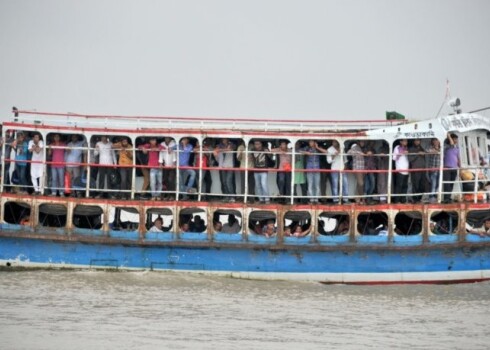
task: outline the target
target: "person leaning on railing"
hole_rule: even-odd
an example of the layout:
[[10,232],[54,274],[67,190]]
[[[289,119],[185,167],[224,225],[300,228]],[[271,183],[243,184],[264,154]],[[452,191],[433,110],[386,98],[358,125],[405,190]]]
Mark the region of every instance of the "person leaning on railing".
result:
[[264,147],[262,141],[256,139],[253,144],[253,151],[251,152],[251,156],[253,161],[255,182],[255,193],[261,203],[270,203],[270,200],[268,188],[268,173],[267,169],[269,168],[270,158],[271,156],[268,149]]
[[410,174],[412,188],[412,192],[414,195],[412,198],[414,202],[419,202],[422,200],[422,196],[426,191],[428,186],[425,174],[426,162],[426,152],[421,145],[421,139],[414,139],[413,144],[408,150],[409,154],[408,156],[410,167],[410,169],[417,169],[417,171],[412,171]]
[[441,150],[440,143],[439,139],[433,138],[431,141],[431,146],[428,151],[427,162],[427,166],[430,170],[429,169],[429,174],[430,186],[431,186],[429,198],[430,202],[432,203],[436,202],[437,194],[439,187],[440,171],[437,169],[440,169],[440,159],[441,161],[440,154]]
[[118,152],[119,158],[119,168],[118,168],[121,179],[120,189],[124,198],[130,198],[130,193],[132,181],[133,151],[133,146],[129,143],[129,139],[127,137],[123,137],[120,141],[113,144],[113,149]]
[[61,141],[61,138],[59,134],[53,134],[53,140],[50,144],[47,152],[48,156],[51,156],[51,161],[52,163],[50,167],[51,173],[51,195],[56,196],[58,191],[60,196],[64,195],[65,179],[65,149],[66,145],[65,142]]
[[318,145],[317,141],[313,140],[309,140],[308,144],[309,145],[301,149],[301,153],[305,154],[306,160],[306,168],[308,171],[306,174],[308,190],[308,196],[311,203],[317,203],[320,195],[320,153],[327,153],[327,149],[322,148]]
[[456,178],[458,170],[461,164],[460,161],[460,153],[458,145],[458,136],[455,134],[447,133],[447,142],[444,149],[444,175],[443,173],[444,181],[444,203],[451,203],[451,196]]
[[396,196],[393,201],[395,203],[406,203],[406,195],[408,191],[408,184],[409,172],[407,171],[409,168],[409,163],[407,155],[408,153],[407,145],[408,143],[407,139],[401,139],[399,145],[395,146],[393,153],[393,159],[395,162],[395,167],[397,171],[395,174],[395,191]]

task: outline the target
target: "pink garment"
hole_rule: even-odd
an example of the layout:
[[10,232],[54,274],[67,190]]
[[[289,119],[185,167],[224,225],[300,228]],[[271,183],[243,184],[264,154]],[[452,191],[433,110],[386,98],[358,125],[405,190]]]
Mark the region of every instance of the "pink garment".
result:
[[66,145],[65,143],[61,142],[57,144],[51,144],[50,147],[52,147],[52,162],[57,163],[61,163],[59,164],[53,164],[52,167],[55,168],[64,168],[65,156],[65,149],[63,148],[56,148],[59,147],[65,147]]
[[158,150],[149,150],[152,149],[152,148],[150,144],[146,144],[142,147],[151,151],[148,151],[148,166],[153,167],[159,167],[159,152],[165,149],[160,145],[155,145],[157,146],[153,148]]

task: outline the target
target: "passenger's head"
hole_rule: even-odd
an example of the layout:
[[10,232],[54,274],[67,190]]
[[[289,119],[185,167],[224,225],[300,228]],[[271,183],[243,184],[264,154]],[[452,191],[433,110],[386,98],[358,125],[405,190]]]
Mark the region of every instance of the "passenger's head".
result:
[[285,140],[281,140],[279,144],[279,148],[283,151],[286,151],[287,149],[288,142]]
[[274,220],[268,220],[266,223],[267,230],[268,229],[273,229],[274,227]]
[[189,138],[185,137],[181,139],[181,141],[182,145],[186,146],[189,142]]
[[166,144],[170,144],[170,143],[172,140],[172,138],[170,137],[166,137],[165,136],[164,141]]
[[299,225],[297,225],[294,230],[294,233],[302,233],[302,227]]
[[413,142],[415,146],[419,146],[421,143],[421,139],[414,139]]
[[263,146],[262,142],[258,140],[255,140],[254,143],[254,149],[257,150],[262,150]]
[[200,215],[196,215],[194,218],[194,222],[197,223],[202,221],[202,219]]
[[161,229],[163,225],[163,219],[159,217],[156,220],[155,218],[154,225],[154,226],[158,228],[159,229]]
[[221,232],[222,228],[222,223],[219,221],[214,221],[213,223],[213,227],[215,232]]
[[78,140],[78,135],[76,134],[72,134],[71,137],[71,141],[73,142],[77,142]]
[[490,219],[486,219],[484,222],[484,226],[486,229],[490,229]]
[[60,140],[60,135],[58,134],[54,134],[53,138],[54,142],[58,143]]
[[340,146],[338,141],[337,140],[333,140],[332,143],[332,145],[333,147],[338,149]]
[[359,140],[359,142],[358,142],[360,147],[363,148],[365,146],[366,142],[363,140]]
[[149,140],[150,145],[152,146],[156,146],[157,140],[157,138],[155,137],[150,137]]
[[400,141],[400,145],[404,147],[406,147],[408,143],[407,139],[401,139]]
[[36,133],[33,135],[33,140],[36,144],[37,143],[40,141],[40,134]]
[[228,145],[230,141],[228,138],[223,138],[222,141],[223,146],[224,145]]
[[185,222],[186,223],[182,223],[181,226],[181,230],[182,232],[186,232],[189,231],[189,223]]
[[440,142],[439,139],[435,138],[432,138],[431,143],[433,147],[438,147],[440,146]]
[[313,148],[316,147],[316,141],[314,140],[309,140],[308,143],[309,147]]
[[23,142],[25,138],[25,137],[24,133],[19,132],[17,135],[17,139],[19,142]]
[[123,146],[127,146],[128,144],[128,138],[124,137],[123,137],[121,141],[121,143]]
[[458,143],[458,136],[455,134],[453,133],[449,136],[451,136],[451,138],[455,144]]
[[235,215],[231,214],[228,217],[228,224],[231,226],[232,225],[237,221]]

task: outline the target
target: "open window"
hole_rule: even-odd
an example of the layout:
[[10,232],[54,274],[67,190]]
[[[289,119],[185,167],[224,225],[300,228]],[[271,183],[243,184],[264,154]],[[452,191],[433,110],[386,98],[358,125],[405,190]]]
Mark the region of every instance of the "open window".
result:
[[39,207],[39,219],[38,221],[40,226],[58,228],[65,227],[66,223],[67,215],[67,209],[65,205],[59,204],[41,204]]
[[198,233],[202,233],[206,231],[207,227],[207,219],[206,210],[202,208],[193,207],[189,208],[184,208],[180,211],[179,218],[179,230],[184,233],[187,232]]
[[155,223],[157,219],[161,220],[161,232],[168,232],[172,229],[173,225],[173,214],[171,209],[167,208],[151,208],[146,211],[146,221],[145,226],[148,231],[154,226],[158,227],[158,223]]
[[423,221],[422,214],[417,211],[408,211],[406,212],[399,212],[395,217],[395,222],[394,220],[395,228],[394,230],[397,235],[409,236],[421,234],[423,225]]
[[350,228],[350,217],[348,213],[344,212],[323,212],[319,215],[318,222],[318,233],[321,235],[337,236],[342,235],[348,235]]
[[284,216],[283,228],[284,236],[301,237],[307,236],[310,232],[311,228],[311,216],[310,212],[306,211],[287,211]]
[[241,233],[242,229],[242,215],[240,211],[231,209],[217,209],[213,214],[213,229],[215,233],[227,233],[232,234]]
[[269,237],[271,237],[275,235],[277,231],[277,226],[276,213],[272,211],[260,210],[255,210],[250,213],[249,218],[249,232],[259,235],[263,235]]
[[73,223],[74,227],[79,228],[95,230],[100,230],[102,227],[104,221],[104,217],[102,208],[98,206],[78,205],[74,208],[73,215]]
[[139,224],[139,213],[136,208],[128,207],[111,207],[109,215],[109,224],[111,230],[120,231],[134,231],[138,230]]
[[443,235],[454,234],[457,232],[458,224],[459,224],[458,213],[455,211],[441,211],[439,212],[434,212],[431,216],[429,226],[431,233],[438,235]]
[[357,223],[356,228],[358,233],[362,235],[372,236],[379,235],[386,235],[388,231],[388,217],[386,213],[382,212],[361,212],[357,218]]
[[30,221],[31,207],[27,203],[19,202],[14,202],[10,201],[5,203],[4,208],[4,221],[10,224],[25,225],[29,225]]

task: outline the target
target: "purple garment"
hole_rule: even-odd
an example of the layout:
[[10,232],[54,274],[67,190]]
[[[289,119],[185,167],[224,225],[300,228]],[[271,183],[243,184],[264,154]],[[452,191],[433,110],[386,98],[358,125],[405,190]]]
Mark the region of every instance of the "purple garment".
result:
[[459,149],[457,145],[453,146],[448,146],[445,148],[444,155],[444,167],[453,169],[458,168],[459,160]]

